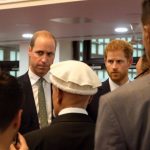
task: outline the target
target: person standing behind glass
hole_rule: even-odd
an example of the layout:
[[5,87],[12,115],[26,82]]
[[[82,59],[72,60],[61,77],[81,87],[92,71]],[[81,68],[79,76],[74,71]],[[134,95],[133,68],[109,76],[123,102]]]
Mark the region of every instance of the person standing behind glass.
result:
[[33,37],[32,37],[28,51],[29,61],[29,68],[27,72],[23,75],[18,78],[18,80],[21,85],[23,89],[24,95],[23,112],[21,126],[19,131],[23,134],[36,129],[39,129],[41,125],[40,122],[38,115],[39,113],[38,91],[38,80],[42,77],[44,81],[43,82],[43,86],[45,95],[46,107],[47,115],[47,119],[48,125],[51,121],[52,115],[52,110],[51,93],[49,92],[51,88],[49,76],[49,71],[50,67],[54,60],[55,54],[56,44],[56,40],[54,36],[49,32],[45,30],[41,30],[34,33]]

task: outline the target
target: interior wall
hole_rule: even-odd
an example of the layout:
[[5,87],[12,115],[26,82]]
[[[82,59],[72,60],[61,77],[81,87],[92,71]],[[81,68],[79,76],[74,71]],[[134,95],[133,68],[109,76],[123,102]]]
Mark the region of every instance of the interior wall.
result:
[[19,48],[19,52],[20,56],[18,57],[20,57],[19,62],[19,69],[18,76],[19,76],[25,73],[28,69],[29,62],[28,55],[28,50],[29,44],[27,43],[20,43]]
[[60,40],[59,43],[59,49],[60,55],[59,59],[60,57],[59,61],[63,61],[71,59],[73,59],[73,54],[72,45],[72,41],[64,40]]

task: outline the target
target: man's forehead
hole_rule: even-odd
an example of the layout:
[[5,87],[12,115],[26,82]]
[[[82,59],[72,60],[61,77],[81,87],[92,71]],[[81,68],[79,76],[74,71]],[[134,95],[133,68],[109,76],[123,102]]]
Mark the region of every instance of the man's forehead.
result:
[[107,56],[108,57],[125,57],[125,55],[123,51],[119,50],[115,51],[116,50],[112,51],[108,51]]
[[55,52],[55,50],[49,49],[33,49],[34,52],[39,52],[48,53]]
[[113,57],[109,56],[111,57],[107,57],[107,60],[115,60],[113,61],[117,60],[115,61],[122,60],[126,60],[126,58],[124,57]]

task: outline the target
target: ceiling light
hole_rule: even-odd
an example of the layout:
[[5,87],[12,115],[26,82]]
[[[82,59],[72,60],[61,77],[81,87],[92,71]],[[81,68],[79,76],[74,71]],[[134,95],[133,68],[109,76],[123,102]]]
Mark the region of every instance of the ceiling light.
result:
[[33,35],[34,34],[28,33],[24,33],[26,34],[22,34],[22,37],[26,39],[31,39]]
[[120,33],[126,33],[128,30],[128,28],[124,27],[117,27],[116,29],[115,27],[115,32]]
[[50,21],[55,22],[61,23],[65,23],[72,24],[70,23],[74,24],[77,23],[75,24],[89,23],[93,22],[92,21],[92,19],[84,17],[75,17],[73,18],[56,18],[50,19]]

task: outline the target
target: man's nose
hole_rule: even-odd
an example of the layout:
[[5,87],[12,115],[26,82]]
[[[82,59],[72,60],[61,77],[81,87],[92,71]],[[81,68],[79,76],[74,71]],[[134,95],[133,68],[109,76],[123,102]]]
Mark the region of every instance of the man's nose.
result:
[[113,68],[117,68],[117,62],[114,61],[112,65]]
[[48,57],[47,54],[44,54],[41,59],[42,59],[43,62],[47,62],[48,61]]

